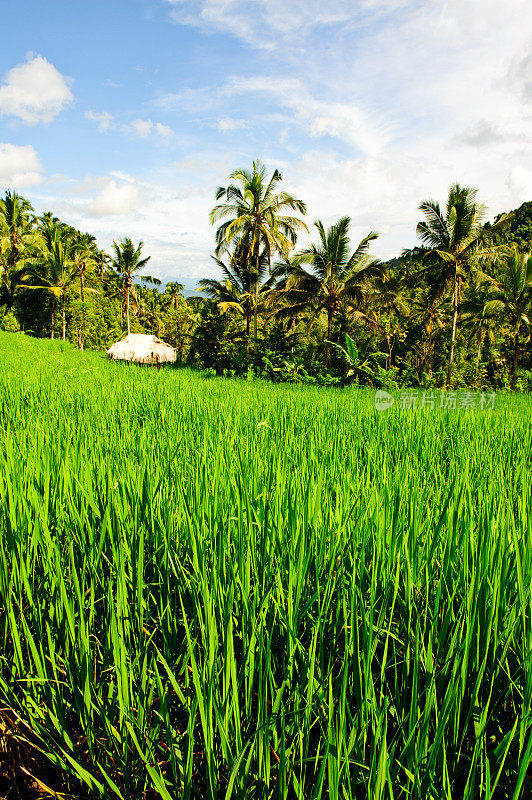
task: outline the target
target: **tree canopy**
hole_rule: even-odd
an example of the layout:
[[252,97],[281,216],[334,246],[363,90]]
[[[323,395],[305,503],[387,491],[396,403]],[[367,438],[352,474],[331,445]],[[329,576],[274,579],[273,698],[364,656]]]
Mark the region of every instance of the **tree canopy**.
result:
[[354,381],[384,387],[486,387],[532,389],[532,358],[530,354],[532,218],[532,201],[487,221],[476,189],[453,183],[443,205],[432,199],[419,204],[418,245],[383,263],[377,259],[377,232],[364,230],[347,214],[327,224],[319,220],[309,227],[304,201],[281,189],[282,175],[256,159],[250,169],[238,168],[217,191],[209,220],[215,228],[212,272],[199,280],[196,295],[186,296],[182,283],[170,282],[164,288],[157,277],[144,274],[150,258],[142,244],[125,235],[106,253],[89,232],[78,231],[48,211],[38,216],[28,200],[9,189],[0,200],[0,328],[71,340],[78,348],[104,349],[129,331],[156,333],[178,349],[179,362],[225,374],[334,385]]

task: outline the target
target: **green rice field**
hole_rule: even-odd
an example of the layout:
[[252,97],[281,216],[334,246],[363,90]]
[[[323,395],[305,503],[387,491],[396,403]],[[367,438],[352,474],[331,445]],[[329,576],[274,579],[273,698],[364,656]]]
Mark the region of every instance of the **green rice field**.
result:
[[529,396],[497,395],[495,409],[390,409],[377,412],[370,389],[325,389],[218,378],[185,369],[154,369],[109,362],[99,353],[79,353],[69,345],[2,333],[0,342],[0,797],[141,798],[223,798],[480,800],[532,798],[532,401]]

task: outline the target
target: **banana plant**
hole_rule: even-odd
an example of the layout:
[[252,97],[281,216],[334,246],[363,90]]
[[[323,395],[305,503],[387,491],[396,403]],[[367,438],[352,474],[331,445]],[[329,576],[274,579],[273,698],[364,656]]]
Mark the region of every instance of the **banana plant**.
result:
[[387,354],[379,352],[370,355],[369,357],[362,360],[355,342],[346,332],[345,337],[345,347],[337,343],[332,342],[328,342],[341,353],[348,366],[346,378],[358,380],[361,376],[366,376],[380,386],[388,377],[389,379],[388,371],[376,363],[371,364],[371,360],[375,360],[381,358],[387,359]]

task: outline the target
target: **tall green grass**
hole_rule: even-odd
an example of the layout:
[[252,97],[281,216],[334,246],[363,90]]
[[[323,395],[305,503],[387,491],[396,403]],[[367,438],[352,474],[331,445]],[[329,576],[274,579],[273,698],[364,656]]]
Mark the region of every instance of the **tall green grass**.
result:
[[87,798],[319,798],[515,800],[532,796],[532,634],[531,399],[500,396],[494,411],[374,411],[371,391],[325,390],[210,378],[185,370],[140,368],[108,362],[97,354],[81,354],[61,345],[2,333],[0,343],[0,710],[6,746],[33,757],[32,770],[50,761],[72,795]]

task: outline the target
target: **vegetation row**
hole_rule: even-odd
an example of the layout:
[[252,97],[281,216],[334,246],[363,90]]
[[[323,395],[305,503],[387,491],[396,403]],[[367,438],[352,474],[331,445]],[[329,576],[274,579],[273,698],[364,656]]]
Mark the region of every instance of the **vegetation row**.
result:
[[93,235],[77,231],[48,212],[37,217],[28,201],[9,190],[0,202],[0,327],[8,331],[23,330],[36,336],[67,339],[79,348],[104,349],[130,331],[156,334],[177,348],[178,362],[229,375],[264,376],[276,381],[338,385],[353,381],[382,388],[423,387],[532,388],[530,325],[532,293],[532,202],[487,224],[475,189],[453,185],[443,208],[431,199],[420,204],[419,245],[384,263],[369,254],[378,233],[369,231],[355,247],[349,239],[350,218],[346,215],[328,228],[319,220],[311,228],[313,243],[302,249],[297,247],[298,234],[310,231],[304,202],[280,189],[281,175],[277,170],[270,174],[259,160],[249,169],[235,170],[227,186],[218,188],[210,220],[216,227],[214,255],[220,277],[199,280],[200,295],[185,298],[182,285],[173,281],[162,288],[156,277],[143,274],[149,258],[143,255],[143,245],[126,238],[114,244],[110,255],[99,248]]

